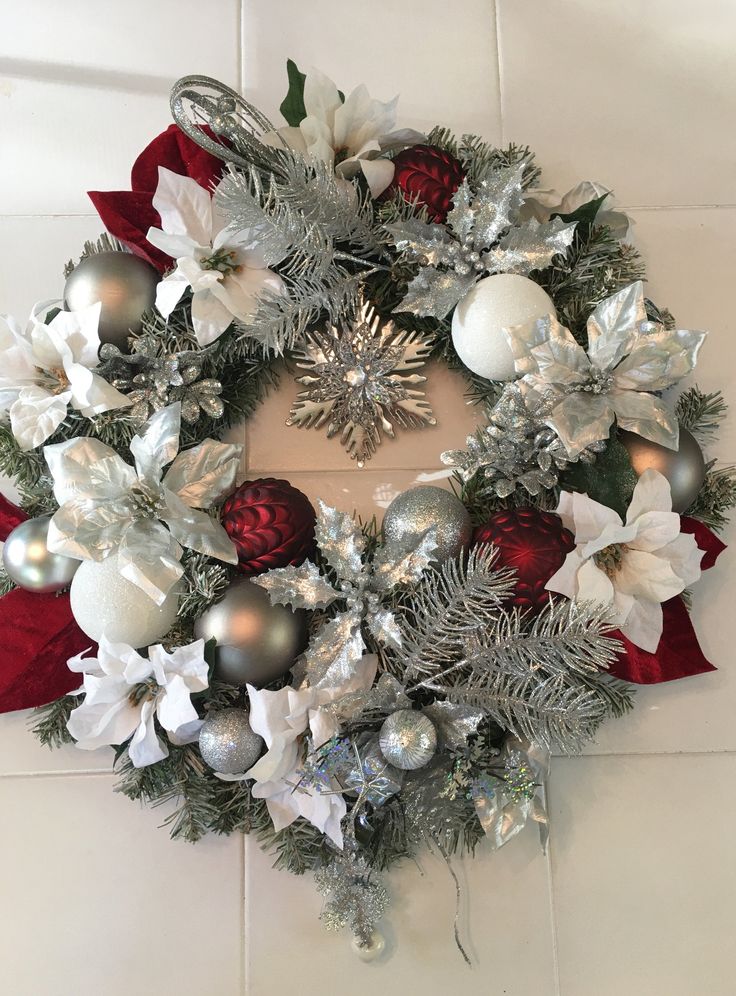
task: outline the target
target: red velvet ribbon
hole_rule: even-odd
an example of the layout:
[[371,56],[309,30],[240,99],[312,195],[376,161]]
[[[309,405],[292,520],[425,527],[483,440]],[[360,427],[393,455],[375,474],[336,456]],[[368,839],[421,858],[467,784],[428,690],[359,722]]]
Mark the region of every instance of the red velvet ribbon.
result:
[[[162,273],[171,266],[173,259],[148,242],[146,236],[150,227],[160,227],[161,219],[152,202],[158,183],[158,167],[163,166],[175,173],[192,178],[203,187],[210,190],[222,175],[223,165],[222,161],[199,146],[173,123],[146,147],[136,160],[131,171],[131,191],[87,192],[107,230],[137,255],[153,265]],[[212,131],[205,125],[202,130],[213,137]]]
[[[0,598],[0,619],[2,623],[2,639],[0,643],[0,713],[36,707],[55,700],[80,686],[80,677],[68,669],[67,660],[95,644],[79,629],[73,618],[68,594],[39,594],[16,588]],[[0,495],[0,540],[4,541],[16,526],[28,518],[23,511]]]
[[[613,634],[624,643],[624,650],[610,670],[611,674],[626,681],[639,684],[654,684],[717,670],[705,657],[700,646],[688,611],[681,597],[677,596],[663,604],[663,631],[656,653],[649,653],[636,646],[618,631]],[[681,531],[694,535],[699,548],[705,552],[700,565],[703,570],[711,568],[726,546],[712,531],[702,523],[689,517],[681,517]]]

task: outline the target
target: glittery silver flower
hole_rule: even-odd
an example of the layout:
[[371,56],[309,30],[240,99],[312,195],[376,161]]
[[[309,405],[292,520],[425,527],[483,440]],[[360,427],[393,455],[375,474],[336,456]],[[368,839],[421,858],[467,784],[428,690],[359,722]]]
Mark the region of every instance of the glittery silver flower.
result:
[[307,388],[299,394],[286,424],[319,428],[326,424],[328,438],[340,433],[340,440],[350,455],[360,465],[372,456],[381,441],[381,430],[393,439],[396,426],[412,429],[436,422],[423,391],[416,388],[427,379],[416,372],[425,362],[432,347],[417,332],[396,330],[392,322],[380,318],[368,301],[362,300],[355,321],[338,328],[331,326],[324,332],[314,332],[308,343],[295,353],[297,367],[307,372],[297,380]]
[[367,938],[388,907],[390,900],[386,888],[370,867],[365,858],[356,854],[354,850],[347,848],[315,872],[315,881],[319,892],[326,897],[326,903],[320,917],[328,929],[337,930],[346,926],[359,938]]
[[467,450],[448,450],[441,455],[443,463],[456,468],[463,481],[469,481],[480,469],[495,493],[501,498],[509,497],[517,488],[522,488],[532,495],[555,486],[560,472],[568,466],[570,459],[564,447],[554,431],[544,424],[541,411],[531,412],[527,407],[517,384],[511,384],[506,386],[497,403],[488,412],[488,423],[466,438]]
[[135,424],[141,426],[152,414],[177,401],[181,403],[181,416],[187,423],[196,424],[202,412],[213,418],[221,418],[224,412],[224,404],[219,396],[222,392],[221,382],[212,378],[200,379],[206,354],[198,351],[184,351],[176,353],[159,353],[158,347],[145,338],[136,343],[136,351],[131,354],[123,354],[113,343],[102,346],[102,357],[112,364],[112,383],[133,402],[130,414]]
[[419,262],[421,269],[411,282],[406,296],[397,309],[423,316],[445,317],[481,276],[494,273],[526,274],[549,265],[554,255],[563,252],[571,243],[575,227],[558,218],[542,223],[533,218],[520,222],[519,214],[523,201],[523,175],[526,165],[522,163],[510,169],[493,169],[473,190],[466,179],[454,195],[452,210],[448,214],[446,226],[412,219],[386,226],[398,249]]
[[401,642],[398,624],[392,611],[382,601],[396,586],[416,583],[431,562],[436,549],[436,530],[431,528],[410,541],[400,544],[385,543],[369,563],[365,557],[366,540],[361,530],[350,516],[319,501],[316,528],[316,539],[321,553],[334,572],[334,582],[308,560],[302,566],[273,569],[251,580],[267,590],[273,603],[312,610],[325,608],[335,603],[342,603],[341,610],[322,626],[313,637],[304,656],[303,676],[312,688],[330,687],[350,679],[365,650],[363,627],[381,645],[397,648]]

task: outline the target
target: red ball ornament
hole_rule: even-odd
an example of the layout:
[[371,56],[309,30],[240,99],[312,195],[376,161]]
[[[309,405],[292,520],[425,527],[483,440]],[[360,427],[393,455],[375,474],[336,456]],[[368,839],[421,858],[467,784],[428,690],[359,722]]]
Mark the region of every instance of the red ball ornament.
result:
[[575,541],[571,532],[563,527],[561,519],[557,515],[532,508],[518,508],[496,513],[485,525],[476,528],[473,538],[475,544],[493,544],[498,552],[497,566],[513,568],[517,571],[518,579],[514,593],[509,600],[510,604],[525,610],[540,611],[548,602],[550,593],[545,590],[545,585],[562,565],[568,553],[575,549]]
[[425,145],[416,145],[400,152],[393,160],[395,171],[393,179],[384,196],[389,196],[397,190],[402,191],[406,199],[427,208],[430,221],[437,222],[444,222],[452,205],[452,198],[465,176],[461,163],[450,154],[438,148]]
[[268,478],[245,482],[224,502],[221,512],[221,523],[238,550],[238,569],[243,575],[254,576],[271,569],[304,563],[313,549],[316,517],[314,509],[306,496],[286,481]]

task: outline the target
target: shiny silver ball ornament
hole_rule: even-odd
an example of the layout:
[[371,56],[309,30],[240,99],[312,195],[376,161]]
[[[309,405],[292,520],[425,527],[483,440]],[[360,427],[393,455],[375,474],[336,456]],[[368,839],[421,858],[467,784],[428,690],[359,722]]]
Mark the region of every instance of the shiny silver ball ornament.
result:
[[255,764],[260,755],[264,745],[264,739],[252,730],[247,713],[243,709],[229,708],[208,714],[200,731],[199,746],[202,758],[214,771],[224,774],[242,774]]
[[662,474],[669,482],[672,495],[672,507],[675,512],[684,513],[694,502],[703,484],[706,474],[706,467],[704,457],[699,445],[691,433],[681,426],[679,432],[679,443],[677,451],[670,449],[628,431],[619,431],[619,437],[629,455],[632,466],[637,476],[641,476],[645,470],[652,468]]
[[3,549],[3,564],[8,575],[17,586],[26,590],[41,593],[56,592],[68,586],[80,565],[81,561],[48,551],[47,538],[51,515],[46,515],[28,520],[16,526],[8,536]]
[[400,494],[388,505],[383,522],[383,536],[387,544],[400,544],[418,536],[432,526],[437,528],[437,548],[434,561],[440,563],[459,554],[470,541],[472,533],[471,521],[467,509],[455,495],[444,489],[432,486],[418,486]]
[[415,770],[423,767],[432,759],[437,747],[437,731],[431,720],[423,713],[410,709],[401,709],[389,715],[380,729],[379,742],[381,752],[389,763],[400,770]]
[[195,624],[195,635],[205,640],[214,639],[217,644],[215,655],[215,676],[225,682],[239,686],[247,683],[260,688],[287,673],[307,644],[307,620],[304,610],[293,611],[288,607],[272,604],[266,591],[248,579],[241,579],[232,584],[221,601],[210,607]]
[[102,343],[112,343],[127,353],[127,339],[131,332],[136,333],[142,331],[142,314],[153,307],[160,275],[154,267],[133,254],[119,251],[92,253],[78,264],[67,279],[64,290],[64,303],[67,310],[81,310],[100,302],[99,336]]

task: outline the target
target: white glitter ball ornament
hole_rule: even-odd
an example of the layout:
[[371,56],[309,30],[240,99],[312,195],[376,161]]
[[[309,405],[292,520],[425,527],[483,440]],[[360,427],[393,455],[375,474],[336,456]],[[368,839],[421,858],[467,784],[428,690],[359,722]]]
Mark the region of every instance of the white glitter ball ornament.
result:
[[529,278],[515,274],[495,274],[487,277],[476,283],[456,307],[452,321],[452,338],[454,347],[462,363],[474,373],[489,380],[506,381],[515,379],[516,375],[511,349],[502,329],[531,322],[548,314],[556,315],[553,301],[541,287]]
[[74,575],[70,591],[71,610],[78,626],[91,639],[98,643],[103,634],[113,643],[124,643],[135,648],[143,648],[159,641],[167,634],[176,620],[179,598],[177,588],[173,589],[159,606],[139,588],[121,576],[118,569],[117,556],[113,554],[101,562],[83,561]]
[[379,735],[379,744],[382,754],[390,764],[402,770],[415,770],[425,766],[435,753],[437,746],[437,731],[431,720],[423,713],[410,709],[401,709],[389,715],[382,725]]

